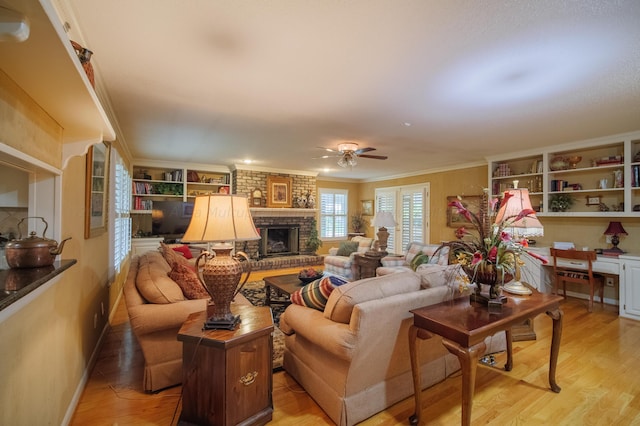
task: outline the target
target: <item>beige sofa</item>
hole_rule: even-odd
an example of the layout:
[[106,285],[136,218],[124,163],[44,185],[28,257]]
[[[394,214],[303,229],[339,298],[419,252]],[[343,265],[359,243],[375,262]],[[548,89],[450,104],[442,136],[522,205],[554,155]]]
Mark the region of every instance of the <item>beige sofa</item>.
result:
[[[436,286],[427,288],[430,284],[423,282],[423,277],[414,272],[399,272],[384,276],[356,281],[337,287],[331,292],[324,311],[317,310],[293,304],[289,306],[280,318],[280,328],[285,334],[284,368],[309,394],[337,425],[353,425],[414,394],[408,346],[408,329],[412,322],[411,309],[442,302],[461,295],[454,285],[450,287],[441,278]],[[439,336],[420,343],[422,384],[425,388],[441,381],[460,369],[458,360],[445,349]],[[488,354],[506,350],[505,334],[501,332],[486,340]]]
[[[131,265],[123,290],[132,329],[141,347],[145,361],[143,387],[145,391],[156,391],[182,383],[182,343],[177,340],[177,334],[181,326],[190,314],[206,310],[208,298],[190,300],[186,299],[180,286],[167,275],[172,269],[159,251],[149,251],[132,258]],[[233,303],[250,304],[248,300],[239,294]]]

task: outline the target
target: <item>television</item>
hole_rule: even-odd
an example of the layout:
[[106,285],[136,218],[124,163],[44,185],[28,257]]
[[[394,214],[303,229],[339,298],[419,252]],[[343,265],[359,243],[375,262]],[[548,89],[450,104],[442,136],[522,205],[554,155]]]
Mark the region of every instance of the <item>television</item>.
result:
[[158,235],[173,238],[180,238],[185,232],[190,222],[193,212],[194,202],[170,201],[154,201],[152,209],[152,231],[153,235]]

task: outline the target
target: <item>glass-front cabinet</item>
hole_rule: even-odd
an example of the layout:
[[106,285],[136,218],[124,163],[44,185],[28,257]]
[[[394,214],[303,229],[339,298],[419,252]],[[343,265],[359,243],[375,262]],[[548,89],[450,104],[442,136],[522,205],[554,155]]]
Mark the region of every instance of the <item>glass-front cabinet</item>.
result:
[[503,156],[488,157],[490,190],[492,196],[498,196],[508,189],[516,187],[529,189],[533,207],[540,215],[587,216],[631,216],[640,215],[640,132],[553,146],[542,150],[511,153]]

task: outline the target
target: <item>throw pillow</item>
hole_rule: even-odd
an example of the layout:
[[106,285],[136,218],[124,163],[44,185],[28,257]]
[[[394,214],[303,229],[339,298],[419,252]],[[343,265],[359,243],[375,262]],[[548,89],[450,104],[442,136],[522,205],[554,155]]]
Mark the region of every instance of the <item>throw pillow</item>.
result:
[[436,264],[422,264],[417,267],[416,271],[421,278],[421,288],[430,288],[443,286],[447,285],[454,289],[458,289],[467,285],[468,285],[468,279],[466,274],[459,265],[450,265],[444,266]]
[[180,245],[178,246],[172,247],[172,249],[182,255],[185,259],[189,259],[193,258],[193,256],[188,246],[184,245]]
[[328,298],[335,287],[347,283],[346,279],[335,275],[330,275],[316,280],[306,285],[299,290],[290,295],[290,299],[292,303],[322,311],[325,308]]
[[358,242],[356,241],[344,241],[346,242],[341,242],[337,254],[339,256],[349,256],[358,249]]
[[196,273],[190,268],[180,264],[178,262],[174,262],[171,270],[167,275],[178,284],[186,298],[191,299],[198,299],[209,298],[210,296],[201,283]]
[[195,271],[195,268],[190,264],[186,258],[177,252],[173,250],[170,246],[160,241],[160,250],[164,258],[168,265],[172,265],[177,262],[182,265],[190,268]]

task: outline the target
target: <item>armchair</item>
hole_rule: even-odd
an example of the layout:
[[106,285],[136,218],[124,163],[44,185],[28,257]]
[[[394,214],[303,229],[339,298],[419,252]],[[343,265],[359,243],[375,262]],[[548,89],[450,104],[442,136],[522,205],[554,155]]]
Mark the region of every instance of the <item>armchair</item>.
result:
[[329,248],[329,255],[325,256],[324,261],[324,268],[325,272],[341,276],[350,281],[353,280],[356,274],[354,262],[355,255],[359,253],[364,253],[371,250],[374,242],[373,238],[371,238],[360,236],[355,236],[350,241],[355,244],[351,247],[355,251],[349,251],[350,249],[347,245],[343,243],[340,248],[336,247]]

